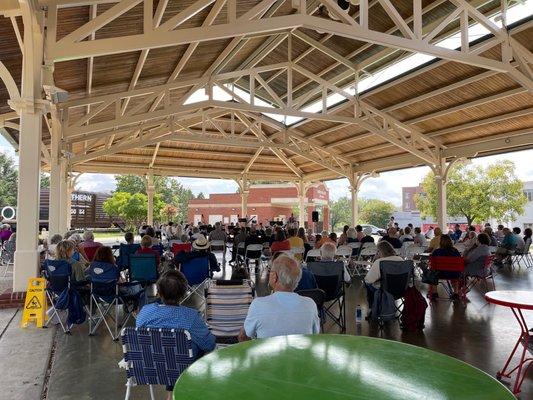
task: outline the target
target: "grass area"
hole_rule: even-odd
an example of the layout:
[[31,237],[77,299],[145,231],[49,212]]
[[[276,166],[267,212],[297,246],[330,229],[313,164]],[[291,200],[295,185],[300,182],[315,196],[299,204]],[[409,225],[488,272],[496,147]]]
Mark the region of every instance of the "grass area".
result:
[[124,238],[124,234],[120,232],[94,232],[94,236],[96,241],[101,240],[121,240]]

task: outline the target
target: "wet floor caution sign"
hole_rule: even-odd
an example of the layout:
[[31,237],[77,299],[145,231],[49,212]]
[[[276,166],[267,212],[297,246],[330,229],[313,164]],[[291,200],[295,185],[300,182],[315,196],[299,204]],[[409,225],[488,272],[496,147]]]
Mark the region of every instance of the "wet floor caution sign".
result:
[[22,319],[22,327],[27,327],[29,323],[35,323],[37,327],[43,327],[46,321],[46,298],[45,294],[46,282],[45,278],[30,278],[28,283],[25,302]]

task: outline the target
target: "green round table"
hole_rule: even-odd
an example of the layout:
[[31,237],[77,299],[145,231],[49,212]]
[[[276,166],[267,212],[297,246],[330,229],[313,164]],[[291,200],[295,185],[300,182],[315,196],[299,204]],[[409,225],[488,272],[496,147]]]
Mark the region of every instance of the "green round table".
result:
[[282,399],[299,400],[365,399],[370,400],[415,400],[420,399],[449,400],[499,400],[514,399],[512,393],[496,380],[480,370],[454,358],[422,348],[397,342],[369,337],[338,335],[296,335],[249,341],[210,353],[193,364],[179,378],[174,388],[174,399],[203,400],[220,399],[243,400]]

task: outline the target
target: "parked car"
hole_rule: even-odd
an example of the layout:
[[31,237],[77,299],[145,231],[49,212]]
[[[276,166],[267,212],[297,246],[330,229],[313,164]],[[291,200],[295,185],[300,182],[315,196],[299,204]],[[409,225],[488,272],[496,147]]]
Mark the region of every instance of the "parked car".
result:
[[363,230],[368,227],[370,227],[372,230],[372,235],[376,235],[383,236],[386,232],[386,230],[381,228],[379,228],[374,225],[364,224],[366,225],[361,225],[363,229]]

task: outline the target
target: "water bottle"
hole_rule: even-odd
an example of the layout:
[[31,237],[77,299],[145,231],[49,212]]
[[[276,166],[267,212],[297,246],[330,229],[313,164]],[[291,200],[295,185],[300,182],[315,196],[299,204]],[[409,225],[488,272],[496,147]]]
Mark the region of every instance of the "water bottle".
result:
[[355,316],[356,324],[361,324],[362,318],[362,312],[361,305],[357,305],[356,308]]

